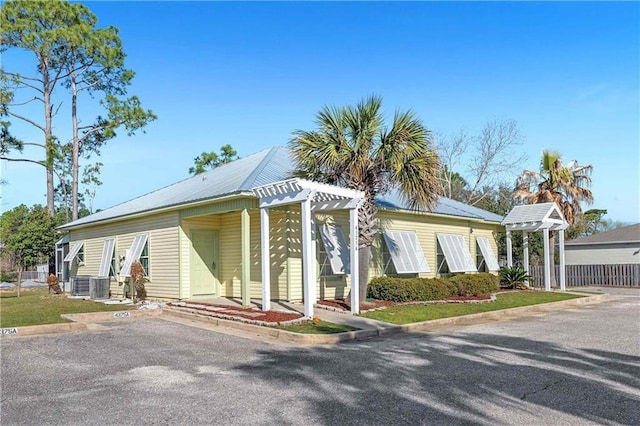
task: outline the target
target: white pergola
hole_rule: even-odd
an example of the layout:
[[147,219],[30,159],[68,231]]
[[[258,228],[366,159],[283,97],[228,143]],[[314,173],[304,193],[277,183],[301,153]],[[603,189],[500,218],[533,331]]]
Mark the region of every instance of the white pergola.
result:
[[544,279],[546,291],[551,291],[551,269],[553,266],[549,257],[549,231],[559,230],[560,290],[566,290],[565,271],[564,242],[564,231],[568,226],[561,211],[554,202],[546,203],[524,205],[520,205],[513,208],[504,219],[502,223],[506,228],[507,258],[507,266],[513,267],[511,231],[523,231],[524,268],[529,274],[528,232],[543,231],[544,256]]
[[315,233],[315,212],[320,211],[341,210],[348,209],[350,213],[350,224],[349,228],[350,248],[351,313],[359,313],[358,268],[358,209],[364,197],[364,192],[295,178],[263,185],[252,189],[253,193],[259,198],[261,225],[262,299],[262,310],[270,310],[270,240],[269,208],[297,203],[301,204],[303,282],[304,304],[304,316],[313,318],[313,310],[316,302]]

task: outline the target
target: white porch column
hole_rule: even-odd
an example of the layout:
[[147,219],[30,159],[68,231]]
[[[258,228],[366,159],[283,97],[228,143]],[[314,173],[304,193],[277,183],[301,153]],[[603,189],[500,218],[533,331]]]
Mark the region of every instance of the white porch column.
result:
[[250,217],[248,209],[244,208],[241,212],[241,290],[242,306],[250,306]]
[[359,313],[359,260],[358,237],[358,207],[350,209],[350,264],[351,296],[351,313],[355,314]]
[[566,277],[565,264],[564,241],[564,231],[562,228],[559,232],[559,251],[560,273],[559,271],[560,279],[560,291],[566,291]]
[[317,246],[316,237],[316,231],[315,212],[311,210],[309,218],[309,224],[311,231],[310,256],[311,260],[311,264],[313,275],[313,293],[310,294],[311,298],[311,303],[313,307],[317,302],[318,295],[317,294],[318,289],[317,285],[316,262],[317,257],[316,250]]
[[544,275],[545,291],[551,291],[551,268],[552,266],[549,257],[549,253],[550,249],[549,246],[549,229],[544,227],[543,233],[544,255]]
[[506,237],[507,257],[507,264],[508,268],[513,266],[512,245],[511,235],[511,231],[507,230],[506,233]]
[[264,207],[260,209],[261,215],[261,253],[262,259],[261,258],[262,267],[262,310],[266,311],[270,310],[270,236],[269,213],[269,207]]
[[301,203],[302,240],[303,283],[304,289],[304,315],[309,318],[313,318],[314,302],[316,290],[315,264],[315,260],[311,257],[313,252],[312,248],[311,209],[311,201],[308,199]]
[[528,233],[525,231],[523,231],[523,257],[524,269],[528,274],[530,269],[529,262],[529,244]]

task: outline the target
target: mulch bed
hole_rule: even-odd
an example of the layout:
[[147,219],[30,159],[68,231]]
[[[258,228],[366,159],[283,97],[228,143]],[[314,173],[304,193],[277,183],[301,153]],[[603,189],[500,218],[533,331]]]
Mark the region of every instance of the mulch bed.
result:
[[226,305],[212,304],[200,302],[171,302],[166,305],[182,308],[187,308],[206,312],[214,316],[227,317],[234,317],[257,321],[277,324],[283,322],[290,321],[302,318],[302,314],[277,311],[263,311],[257,308],[245,307],[237,307]]
[[[316,302],[317,304],[334,308],[350,311],[351,307],[350,302],[342,299],[329,299],[327,300],[320,300]],[[374,309],[382,307],[393,306],[397,304],[396,302],[388,301],[376,300],[372,300],[374,301],[360,302],[360,307],[361,311]]]
[[[421,304],[426,302],[412,302],[404,303],[380,300],[373,300],[360,303],[360,310],[365,311],[380,308],[399,305],[416,304]],[[322,300],[316,301],[317,305],[321,305],[346,311],[351,311],[351,302],[343,299],[328,299],[326,300]],[[447,301],[454,302],[463,302],[467,301],[471,302],[476,301],[487,301],[491,300],[491,295],[487,294],[488,295],[468,296],[454,296],[450,297],[445,300],[433,301],[428,303],[446,303]]]

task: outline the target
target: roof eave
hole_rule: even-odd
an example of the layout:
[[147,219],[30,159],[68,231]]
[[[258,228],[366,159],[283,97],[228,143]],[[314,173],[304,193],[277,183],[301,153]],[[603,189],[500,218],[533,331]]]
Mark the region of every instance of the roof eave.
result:
[[256,198],[251,191],[243,190],[242,190],[214,197],[191,202],[178,204],[159,208],[140,211],[130,214],[126,214],[105,219],[88,222],[76,225],[67,224],[59,226],[56,229],[63,231],[75,230],[99,224],[113,223],[118,221],[134,219],[151,213],[156,214],[169,212],[188,208],[195,207],[213,202],[222,201],[232,198],[239,198],[241,197]]

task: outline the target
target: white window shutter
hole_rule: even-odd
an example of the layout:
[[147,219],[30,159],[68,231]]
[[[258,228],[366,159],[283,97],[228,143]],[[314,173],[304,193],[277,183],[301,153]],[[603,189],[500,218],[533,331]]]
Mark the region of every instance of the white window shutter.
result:
[[111,261],[113,256],[113,252],[115,247],[115,239],[111,238],[112,239],[105,239],[104,241],[103,248],[99,270],[98,277],[109,277],[109,272],[111,265]]
[[325,224],[319,227],[319,231],[333,274],[341,274],[350,273],[350,263],[349,252],[345,238],[341,228],[335,226],[333,225]]
[[463,236],[455,234],[437,234],[437,238],[446,260],[450,272],[477,272],[477,270]]
[[64,262],[69,262],[73,260],[77,255],[82,247],[84,242],[76,242],[72,248],[69,252],[64,258]]
[[143,250],[148,238],[148,234],[141,234],[135,236],[134,240],[127,256],[124,262],[120,272],[120,277],[129,277],[132,263],[138,260]]
[[401,274],[406,273],[410,273],[431,272],[415,232],[413,231],[398,231],[384,230],[383,235],[393,262],[397,273]]
[[492,250],[487,237],[480,236],[476,240],[477,242],[485,261],[487,266],[490,271],[496,271],[500,270],[498,262],[494,253]]

